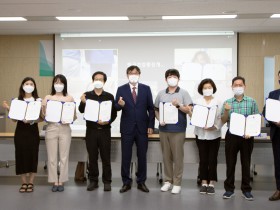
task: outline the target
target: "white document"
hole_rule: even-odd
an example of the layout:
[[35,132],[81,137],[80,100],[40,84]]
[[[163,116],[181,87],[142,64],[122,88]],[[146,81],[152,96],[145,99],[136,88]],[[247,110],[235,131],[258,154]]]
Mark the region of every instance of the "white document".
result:
[[90,99],[86,100],[85,110],[84,112],[84,116],[85,120],[96,122],[98,121],[99,109],[99,102],[94,100],[88,100]]
[[54,101],[51,100],[47,101],[46,109],[46,113],[45,120],[48,122],[60,122],[61,120],[62,109],[63,103],[59,101]]
[[229,130],[232,134],[240,136],[248,135],[251,136],[256,136],[260,135],[261,131],[261,115],[259,114],[250,115],[246,117],[244,115],[236,113],[232,113],[230,117],[230,126]]
[[63,104],[61,118],[61,122],[66,123],[73,123],[74,119],[76,105],[75,102],[66,102],[64,103]]
[[15,120],[20,120],[20,121],[24,120],[27,106],[28,105],[26,101],[15,99],[14,98],[11,102],[10,108],[9,112],[8,117]]
[[266,109],[265,116],[268,121],[276,122],[280,122],[280,102],[279,100],[271,99],[267,98],[269,99],[266,99]]
[[100,103],[99,118],[100,121],[106,122],[110,121],[111,117],[112,107],[112,101],[104,101]]
[[259,136],[261,133],[261,115],[259,114],[254,114],[256,115],[251,115],[247,116],[246,121],[245,135],[254,136]]
[[112,101],[104,101],[100,103],[100,102],[93,100],[88,100],[90,99],[86,100],[86,104],[84,114],[84,118],[89,121],[97,122],[99,120],[105,122],[106,122],[110,121],[111,117],[112,103]]
[[164,122],[166,124],[176,124],[178,121],[178,109],[174,106],[173,106],[171,102],[165,102],[167,103],[160,102],[159,107],[160,119],[160,123]]
[[217,112],[218,106],[214,106],[210,108],[209,111],[207,120],[206,127],[209,128],[213,126],[215,122]]
[[27,110],[26,111],[25,120],[30,121],[34,121],[39,119],[41,110],[41,101],[30,101],[32,102],[28,102]]
[[214,124],[216,116],[217,108],[217,106],[209,107],[204,106],[200,105],[194,105],[191,120],[191,124],[195,126],[203,128],[206,127],[212,127]]

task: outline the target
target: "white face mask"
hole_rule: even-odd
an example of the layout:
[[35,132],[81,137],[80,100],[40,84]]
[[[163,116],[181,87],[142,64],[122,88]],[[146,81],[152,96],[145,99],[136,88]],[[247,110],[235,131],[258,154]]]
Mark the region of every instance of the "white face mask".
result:
[[29,85],[25,85],[24,84],[23,89],[26,93],[32,93],[34,90],[34,86]]
[[244,92],[244,87],[236,87],[234,88],[233,89],[234,95],[239,96],[243,94]]
[[64,88],[64,84],[54,84],[54,88],[57,93],[58,93],[62,92]]
[[213,93],[213,89],[212,88],[210,89],[204,89],[202,90],[203,94],[203,96],[211,96]]
[[129,75],[129,82],[133,84],[134,84],[138,83],[139,79],[139,75]]
[[103,88],[104,84],[103,82],[96,80],[98,81],[94,81],[93,84],[94,88],[101,89],[99,88]]
[[170,78],[169,79],[168,77],[167,82],[169,86],[173,87],[177,86],[178,82],[178,79],[173,77]]

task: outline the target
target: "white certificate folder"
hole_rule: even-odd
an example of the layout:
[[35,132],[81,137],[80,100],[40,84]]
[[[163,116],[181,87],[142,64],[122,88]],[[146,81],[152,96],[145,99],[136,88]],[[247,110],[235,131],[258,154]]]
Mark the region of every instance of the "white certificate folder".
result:
[[103,101],[101,102],[93,100],[87,99],[86,102],[84,114],[84,119],[90,121],[96,122],[100,121],[105,122],[109,122],[111,119],[112,105],[112,101]]
[[11,104],[9,112],[8,117],[12,119],[22,121],[22,120],[33,121],[38,120],[40,116],[41,106],[41,101],[34,101],[30,102],[24,101],[23,100],[13,99],[11,102]]
[[48,100],[47,102],[45,120],[48,122],[52,122],[59,123],[63,122],[64,123],[73,123],[74,120],[75,110],[76,105],[75,102],[65,102]]
[[235,134],[233,135],[243,136],[247,135],[252,136],[259,136],[261,133],[261,115],[259,114],[257,114],[245,116],[241,114],[236,113],[232,113],[230,117],[230,127],[229,129],[230,133]]
[[269,121],[276,122],[280,122],[280,101],[278,100],[276,100],[268,98],[267,100],[266,98],[266,105],[265,114],[265,118]]
[[170,124],[174,124],[178,123],[178,109],[170,102],[160,102],[159,107],[159,118],[160,123]]
[[193,110],[191,120],[191,125],[192,125],[203,128],[205,127],[209,128],[213,126],[215,122],[216,115],[218,106],[207,107],[205,106],[195,104],[193,108]]

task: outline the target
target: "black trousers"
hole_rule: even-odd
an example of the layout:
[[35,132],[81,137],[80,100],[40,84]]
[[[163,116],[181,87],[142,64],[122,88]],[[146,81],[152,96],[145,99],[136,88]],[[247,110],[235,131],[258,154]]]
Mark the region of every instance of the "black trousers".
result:
[[254,138],[246,139],[242,137],[231,134],[230,134],[228,130],[225,137],[225,145],[226,167],[226,179],[224,182],[224,187],[226,191],[229,191],[234,192],[235,186],[234,184],[235,180],[235,170],[238,152],[240,151],[240,158],[241,162],[242,174],[241,188],[242,192],[251,192],[252,189],[250,185],[250,173],[251,155],[253,150],[254,142]]
[[215,139],[211,140],[204,140],[198,139],[196,136],[196,142],[198,147],[200,160],[199,165],[200,174],[199,176],[201,180],[213,181],[217,181],[217,159],[220,143],[220,138]]
[[89,165],[88,169],[89,173],[88,176],[91,181],[96,181],[98,182],[99,173],[98,164],[98,157],[100,151],[100,155],[102,162],[102,180],[104,184],[107,183],[111,183],[112,179],[111,162],[111,130],[109,129],[93,129],[87,128],[86,133],[86,144],[87,150],[89,157]]
[[276,184],[277,190],[280,190],[280,128],[277,128],[277,129],[273,138],[272,139],[272,145],[274,160],[275,174]]

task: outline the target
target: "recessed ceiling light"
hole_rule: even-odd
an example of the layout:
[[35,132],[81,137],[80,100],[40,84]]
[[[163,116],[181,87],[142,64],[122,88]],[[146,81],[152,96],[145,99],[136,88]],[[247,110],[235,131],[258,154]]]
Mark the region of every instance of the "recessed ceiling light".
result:
[[64,38],[69,37],[136,37],[155,36],[196,36],[215,35],[225,35],[227,36],[234,35],[234,32],[232,31],[189,31],[185,32],[141,32],[121,33],[62,33],[60,36]]
[[271,18],[280,18],[280,14],[274,14],[269,17]]
[[172,20],[189,19],[233,19],[237,17],[237,15],[201,15],[199,16],[162,16],[162,19],[168,20]]
[[22,17],[0,17],[0,21],[26,21],[28,20]]
[[59,20],[129,20],[127,16],[107,16],[91,17],[84,17],[81,16],[77,17],[55,17]]

